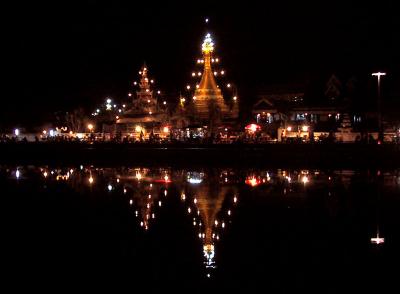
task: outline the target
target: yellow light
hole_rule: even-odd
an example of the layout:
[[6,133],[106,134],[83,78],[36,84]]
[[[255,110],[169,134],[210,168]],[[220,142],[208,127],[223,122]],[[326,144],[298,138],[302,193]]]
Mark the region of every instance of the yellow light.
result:
[[142,127],[138,125],[135,127],[135,131],[137,132],[141,132],[142,131]]
[[142,178],[142,176],[140,172],[137,172],[136,175],[137,180],[141,180]]
[[235,102],[237,100],[237,96],[234,96],[233,99]]
[[229,84],[228,82],[227,87],[230,88],[231,86],[230,82]]
[[206,35],[202,45],[202,51],[205,53],[209,53],[213,52],[214,48],[214,44],[212,40],[211,36],[209,33],[207,34]]
[[214,74],[216,77],[218,73],[215,71],[214,70]]
[[147,89],[146,88],[146,92],[149,92],[151,90]]
[[199,88],[199,85],[196,85],[196,88]]
[[152,115],[152,111],[149,111],[149,115]]
[[287,129],[287,131],[292,131],[292,127],[290,126],[288,126]]
[[199,73],[196,75],[201,76],[201,72],[197,72]]
[[303,176],[302,178],[302,182],[305,184],[309,182],[309,180],[307,176]]
[[197,75],[196,74],[194,71],[192,74],[193,77]]
[[116,116],[117,121],[119,118],[119,116]]
[[170,128],[166,126],[163,128],[163,132],[167,133],[171,130],[168,129]]
[[43,130],[43,131],[44,136],[47,132],[46,130]]
[[304,132],[308,132],[308,126],[302,126],[302,131]]
[[196,96],[193,96],[193,100],[196,100]]
[[70,131],[69,134],[72,135],[73,133],[74,132]]
[[149,98],[147,101],[149,104],[151,102]]
[[89,130],[90,131],[92,131],[94,127],[93,124],[88,124],[87,127]]
[[225,73],[225,71],[221,71],[221,75],[224,75]]
[[91,185],[94,181],[93,177],[91,175],[88,180]]

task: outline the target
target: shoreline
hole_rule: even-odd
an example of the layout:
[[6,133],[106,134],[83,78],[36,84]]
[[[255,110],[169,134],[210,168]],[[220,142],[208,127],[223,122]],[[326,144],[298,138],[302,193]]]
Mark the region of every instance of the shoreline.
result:
[[193,144],[135,144],[113,143],[98,143],[47,142],[43,143],[0,143],[0,164],[85,164],[108,165],[179,166],[221,166],[256,167],[261,166],[278,167],[311,167],[334,168],[400,168],[400,144],[390,144],[375,145],[365,144],[282,144],[278,143],[272,144],[225,144],[215,145]]

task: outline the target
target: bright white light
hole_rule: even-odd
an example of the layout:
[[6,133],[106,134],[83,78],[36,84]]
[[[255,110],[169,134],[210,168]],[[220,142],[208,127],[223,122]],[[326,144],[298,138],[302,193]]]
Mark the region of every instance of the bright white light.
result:
[[133,204],[133,200],[131,199],[130,198],[129,204],[132,205]]
[[49,133],[52,138],[55,134],[54,130],[50,130]]
[[91,185],[94,181],[93,177],[91,175],[88,180]]
[[292,131],[292,127],[290,125],[288,128],[287,126],[287,131],[290,131],[288,132]]
[[161,207],[162,203],[160,200],[158,203],[159,207]]
[[206,35],[202,45],[202,51],[206,53],[212,52],[214,49],[214,44],[210,34],[209,33],[207,34]]
[[108,105],[109,104],[110,104],[112,100],[108,98],[106,101]]
[[188,182],[192,184],[198,184],[202,182],[202,179],[190,178],[188,178]]
[[19,136],[20,132],[19,129],[15,129],[14,132],[15,136]]
[[302,126],[302,131],[304,132],[308,132],[308,128],[310,127],[307,126]]
[[111,191],[113,188],[111,184],[109,184],[107,188],[108,188],[108,191]]
[[384,76],[387,74],[383,72],[378,72],[376,73],[372,73],[372,76],[376,76],[381,77],[379,76]]
[[307,176],[303,176],[302,178],[302,182],[305,184],[309,182],[309,180]]
[[21,178],[20,177],[20,171],[17,169],[15,173],[17,179]]
[[380,237],[379,236],[378,234],[377,237],[372,238],[370,239],[371,243],[379,245],[380,244],[384,243],[385,241],[385,239]]

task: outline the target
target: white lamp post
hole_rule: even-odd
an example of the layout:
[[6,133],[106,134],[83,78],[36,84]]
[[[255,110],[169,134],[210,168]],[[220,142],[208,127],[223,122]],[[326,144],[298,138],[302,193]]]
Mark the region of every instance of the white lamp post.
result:
[[372,73],[372,76],[376,76],[377,77],[377,81],[378,101],[378,120],[379,136],[381,136],[382,132],[382,127],[381,110],[381,102],[380,85],[380,80],[381,76],[385,76],[387,74],[383,72],[375,72],[377,73]]

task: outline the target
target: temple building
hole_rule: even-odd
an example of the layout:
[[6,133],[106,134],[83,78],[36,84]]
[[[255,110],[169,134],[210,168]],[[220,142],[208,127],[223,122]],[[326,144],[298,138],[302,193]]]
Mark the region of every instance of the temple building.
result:
[[151,85],[153,81],[149,79],[147,66],[145,64],[139,72],[140,78],[139,83],[133,82],[140,87],[135,94],[129,93],[128,96],[133,98],[131,104],[123,114],[119,116],[116,122],[117,126],[117,131],[123,136],[129,136],[138,139],[145,139],[152,135],[163,137],[168,136],[169,130],[167,123],[168,118],[167,115],[166,100],[160,103]]
[[[223,93],[220,88],[215,79],[217,72],[213,71],[212,64],[216,59],[213,58],[214,44],[210,34],[206,34],[205,38],[202,45],[202,51],[203,59],[199,59],[198,62],[203,65],[203,72],[192,73],[193,77],[201,74],[201,81],[194,87],[194,92],[189,96],[181,96],[179,105],[175,115],[172,119],[177,127],[187,127],[191,125],[197,126],[200,128],[208,128],[209,132],[213,132],[219,127],[224,127],[228,125],[236,125],[239,111],[237,96],[235,95],[229,103],[224,99]],[[227,87],[232,87],[229,83]],[[190,89],[189,84],[186,88]]]

